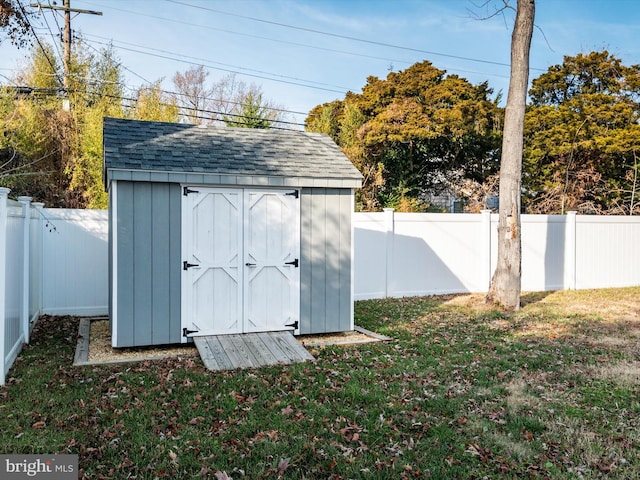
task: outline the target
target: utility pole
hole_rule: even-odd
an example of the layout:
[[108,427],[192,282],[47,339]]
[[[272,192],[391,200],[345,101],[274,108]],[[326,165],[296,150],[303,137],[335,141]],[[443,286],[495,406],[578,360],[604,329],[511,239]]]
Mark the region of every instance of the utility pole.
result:
[[64,66],[64,87],[67,94],[70,84],[69,79],[71,59],[71,45],[72,41],[71,28],[71,13],[82,14],[102,15],[103,13],[98,11],[79,9],[72,9],[70,6],[70,0],[63,0],[63,6],[61,7],[54,5],[35,4],[35,3],[30,4],[31,7],[42,9],[49,9],[64,12],[65,24],[63,36],[64,52],[64,56],[63,60]]
[[63,39],[64,47],[64,83],[65,91],[68,91],[69,87],[69,76],[71,61],[71,21],[70,0],[63,0],[64,13],[65,23]]

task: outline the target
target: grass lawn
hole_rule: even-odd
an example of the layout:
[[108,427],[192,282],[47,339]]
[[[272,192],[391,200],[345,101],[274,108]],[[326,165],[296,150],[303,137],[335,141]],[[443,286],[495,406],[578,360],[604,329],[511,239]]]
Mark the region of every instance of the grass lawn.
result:
[[72,367],[78,320],[71,317],[41,319],[34,331],[33,338],[9,373],[6,386],[0,388],[0,453],[78,453],[84,478],[186,479],[190,478],[379,479],[422,478],[445,479],[546,478],[555,479],[640,478],[640,288],[526,294],[523,309],[512,315],[485,307],[481,296],[472,295],[365,301],[356,303],[356,324],[394,338],[391,342],[313,349],[318,362],[223,373],[206,371],[197,356],[119,365]]

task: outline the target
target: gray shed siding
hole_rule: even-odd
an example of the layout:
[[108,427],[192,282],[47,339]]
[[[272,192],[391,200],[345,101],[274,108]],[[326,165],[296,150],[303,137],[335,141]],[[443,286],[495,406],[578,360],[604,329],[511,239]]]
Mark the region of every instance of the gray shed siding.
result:
[[112,310],[115,314],[116,330],[113,340],[115,346],[119,347],[181,343],[181,292],[180,288],[181,240],[181,192],[179,184],[117,181],[116,186],[117,218],[112,220],[115,230],[115,265],[116,301],[112,300]]
[[301,286],[300,299],[300,334],[308,334],[339,332],[353,329],[352,302],[351,258],[353,194],[352,189],[343,189],[303,188],[301,194],[301,245],[300,280]]

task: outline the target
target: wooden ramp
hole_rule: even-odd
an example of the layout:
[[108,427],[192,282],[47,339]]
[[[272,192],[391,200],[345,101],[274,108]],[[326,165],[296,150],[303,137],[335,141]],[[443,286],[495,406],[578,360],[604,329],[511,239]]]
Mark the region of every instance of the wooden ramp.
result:
[[296,363],[315,359],[312,355],[303,347],[289,331],[278,331],[274,332],[266,332],[239,334],[200,336],[192,337],[206,367],[210,370],[227,370],[245,368],[254,368],[271,365]]

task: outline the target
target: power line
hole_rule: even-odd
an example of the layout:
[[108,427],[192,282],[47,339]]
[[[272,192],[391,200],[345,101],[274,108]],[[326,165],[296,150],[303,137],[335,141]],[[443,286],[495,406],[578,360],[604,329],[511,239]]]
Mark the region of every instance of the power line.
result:
[[209,25],[197,24],[193,23],[146,13],[138,12],[119,8],[108,5],[109,9],[127,13],[160,20],[179,24],[194,27],[250,38],[261,40],[266,40],[278,43],[323,51],[379,60],[395,63],[411,64],[412,62],[407,61],[347,51],[323,47],[316,45],[306,44],[246,33],[213,27]]
[[[310,85],[297,82],[268,77],[263,75],[253,74],[207,64],[189,61],[181,58],[175,58],[165,55],[155,53],[145,52],[128,47],[118,46],[117,48],[124,50],[173,61],[197,66],[201,65],[213,69],[246,76],[298,86],[342,94],[346,93],[347,89],[343,90],[339,90]],[[103,42],[94,41],[94,43],[102,45],[107,45]]]
[[[284,81],[274,78],[251,74],[240,71],[223,68],[207,65],[208,69],[209,68],[225,71],[236,74],[252,76],[258,78],[273,81],[296,85],[301,87],[314,88],[318,89],[318,87],[310,85],[303,84],[296,82]],[[232,15],[250,19],[254,21],[263,21],[265,22],[292,28],[301,28],[290,25],[277,23],[246,16],[233,14],[195,5],[191,5],[185,2],[171,1],[171,3],[180,4],[196,8],[201,8],[205,10],[209,10],[215,12],[219,12],[226,15]],[[163,58],[174,61],[179,61],[185,63],[189,63],[193,65],[200,65],[200,63],[188,62],[184,62],[184,60],[169,57],[162,55],[155,55],[151,53],[123,47],[118,47],[120,48],[145,55],[148,55]],[[135,44],[129,44],[143,48],[181,57],[184,58],[185,56],[180,54],[176,53]],[[377,57],[366,55],[361,55],[350,52],[346,52],[338,50],[324,49],[338,53],[344,53],[352,55],[358,55],[364,57],[375,58],[383,60],[391,60],[381,57]],[[147,83],[151,83],[151,82],[126,67],[120,62],[120,66],[134,75],[140,78]],[[292,77],[280,76],[286,78],[292,78],[296,80],[323,85],[328,85],[318,82],[314,82],[309,80],[299,79]],[[324,88],[320,88],[319,89],[344,94],[347,89],[346,87],[339,87],[345,89],[342,91]],[[238,66],[226,64],[219,64],[241,70],[253,70]],[[322,32],[318,30],[302,29],[334,36],[340,36],[336,34],[331,34],[327,32]],[[151,15],[146,15],[135,12],[130,12],[154,18],[158,18],[169,21],[175,21],[170,19],[165,19]],[[341,36],[343,37],[349,39],[366,42],[370,42],[369,41],[353,37]],[[314,48],[313,46],[301,44],[297,44],[293,42],[282,42],[295,45]],[[253,71],[265,74],[266,75],[277,76],[277,74],[255,70]],[[202,60],[213,63],[219,63],[210,60],[187,56],[185,57]],[[185,22],[179,22],[203,28],[209,28],[203,25],[199,25],[189,24]],[[283,110],[290,113],[303,115],[306,113]],[[420,51],[419,50],[396,46],[392,47],[416,51]],[[85,42],[89,47],[97,51],[89,42]],[[116,10],[127,11],[110,6],[108,7]],[[226,30],[221,30],[231,33],[239,34],[237,32],[233,32]],[[96,44],[106,45],[105,43],[95,42]],[[164,92],[176,94],[176,92],[168,92],[165,90]],[[104,38],[106,37],[93,36],[99,38]],[[268,40],[277,41],[279,40],[269,39]],[[126,42],[121,42],[119,43],[127,44]],[[52,33],[50,27],[49,29],[50,33]],[[451,56],[455,58],[460,58],[455,56]],[[445,53],[441,55],[447,56]],[[50,0],[46,0],[50,3]],[[393,60],[399,62],[399,60]],[[381,42],[373,42],[377,43]]]
[[[251,117],[246,115],[230,113],[205,109],[199,109],[198,112],[206,114],[219,115],[223,117],[229,117],[249,119],[260,119],[260,117]],[[133,102],[138,102],[139,98],[119,96],[108,94],[99,94],[104,97]],[[282,120],[269,120],[274,123],[306,127],[306,124],[297,122],[293,122]],[[202,117],[194,114],[189,114],[187,113],[182,116],[198,119],[202,119]],[[177,106],[169,103],[159,102],[158,104],[162,106],[172,107]],[[221,119],[210,117],[207,119],[215,121]],[[244,106],[249,104],[239,104]]]
[[[117,62],[117,66],[121,67],[130,73],[139,78],[145,82],[149,84],[150,84],[154,83],[148,80],[144,77],[125,66],[122,62]],[[91,45],[88,41],[84,40],[84,38],[79,38],[80,41],[85,45],[92,49],[96,52],[104,56],[106,52],[102,52],[97,49]]]
[[[231,100],[202,96],[198,96],[197,99],[206,101],[230,104],[242,107],[248,106],[251,104]],[[124,84],[123,82],[105,82],[104,80],[94,81],[86,80],[88,84],[110,83],[119,85],[126,89],[134,92],[139,90],[144,87],[138,87]],[[297,111],[276,107],[266,107],[271,111],[286,113],[296,115],[309,115],[309,113]],[[28,89],[32,92],[36,92],[58,93],[60,89],[48,89],[29,87],[21,87],[13,84],[12,88],[23,88]],[[162,93],[176,97],[188,97],[188,94],[178,92],[164,89],[158,90]],[[116,64],[140,77],[145,82],[152,85],[153,83],[140,76],[126,67],[120,61]],[[92,46],[83,39],[80,39],[82,43],[92,49],[99,54],[104,55],[104,53]],[[14,81],[9,77],[0,73],[0,75],[11,82]],[[56,75],[51,73],[41,72],[42,75]],[[210,113],[225,114],[222,112],[208,111]],[[277,122],[286,123],[283,119]],[[295,123],[294,124],[303,126],[305,124]],[[179,107],[182,109],[188,109],[188,107]],[[70,78],[77,77],[72,74]],[[205,112],[208,110],[199,110]],[[125,96],[121,98],[127,99]]]
[[[244,107],[250,104],[230,100],[201,96],[197,96],[198,100],[210,101],[235,105]],[[301,112],[275,107],[268,107],[270,111],[274,111],[299,115],[308,115],[308,112]],[[177,97],[187,97],[190,95],[182,93],[163,89],[159,90],[163,93]],[[120,62],[117,65],[122,67],[151,85],[154,83],[147,80],[129,69]],[[81,42],[92,49],[97,53],[104,55],[104,53],[95,48],[82,38]],[[134,91],[139,89],[139,87],[135,87],[129,86],[121,82],[118,82],[119,85],[130,90]],[[94,35],[90,35],[95,37],[104,38]],[[188,107],[180,107],[184,109]]]
[[[115,40],[116,43],[145,49],[165,54],[174,55],[184,58],[188,58],[196,60],[238,69],[277,77],[319,85],[323,86],[339,88],[345,91],[349,90],[349,88],[338,85],[295,77],[244,67],[228,64],[207,59],[200,57],[196,57],[147,46],[118,40]],[[108,40],[114,43],[114,39],[92,34],[86,34],[86,36]]]
[[[312,88],[318,88],[313,86],[299,83],[298,81],[323,85],[332,85],[313,81],[266,72],[258,70],[249,69],[235,65],[226,64],[198,57],[186,56],[182,54],[159,49],[142,45],[118,41],[123,45],[129,45],[170,55],[171,56],[175,55],[181,59],[190,58],[200,61],[192,65],[199,65],[203,62],[208,62],[207,67],[232,73],[251,76],[272,81],[279,82],[279,78],[270,78],[272,77],[289,78],[297,81],[291,83],[287,82],[283,82],[303,87]],[[173,22],[194,27],[220,31],[236,35],[240,35],[293,45],[308,48],[315,48],[320,50],[362,57],[402,63],[411,63],[405,61],[370,55],[361,54],[340,50],[331,49],[305,44],[291,42],[253,35],[215,28],[207,25],[196,24],[182,21],[171,18],[165,18],[160,16],[123,9],[115,7],[110,4],[106,8],[145,17],[158,19],[164,21]],[[508,75],[501,75],[454,68],[452,73],[455,72],[462,74],[468,73],[480,75],[485,75],[502,78],[509,78]],[[356,89],[340,86],[341,90],[328,89],[322,88],[324,90],[342,94],[349,90],[356,91]],[[125,50],[146,55],[153,55],[147,52],[141,52],[132,48],[119,47]],[[210,64],[212,63],[230,67],[232,70],[225,68],[215,67]],[[260,75],[245,73],[252,70],[261,74],[270,75],[266,77]],[[167,58],[172,61],[184,61],[174,58]],[[88,35],[97,38],[106,38],[95,35]],[[167,56],[159,55],[161,59]],[[196,9],[201,7],[194,6]],[[204,10],[213,10],[206,8]],[[399,48],[406,48],[397,46]]]
[[[322,47],[317,45],[313,45],[251,34],[213,27],[209,25],[198,24],[160,16],[115,7],[108,5],[109,9],[127,13],[193,27],[205,29],[229,34],[290,45],[300,47],[340,54],[385,61],[385,62],[406,64],[409,65],[413,63],[408,61],[372,55]],[[470,73],[491,76],[501,78],[509,78],[508,75],[504,75],[467,70],[456,68],[453,70],[460,73]],[[434,55],[447,56],[454,58],[467,58],[440,53],[433,52]],[[406,47],[396,46],[397,49],[415,51],[417,50]],[[235,15],[227,12],[222,12],[228,15]],[[204,7],[192,6],[195,8],[206,8]],[[367,42],[367,40],[360,39],[360,41]],[[537,70],[542,71],[542,69],[531,68]],[[504,66],[509,64],[500,64]]]
[[[56,15],[53,15],[54,21],[55,22],[58,29],[58,31],[62,32],[62,29],[59,23]],[[47,0],[48,5],[51,6],[51,0]]]
[[[251,20],[257,22],[268,24],[291,29],[358,42],[373,45],[425,54],[445,57],[454,59],[507,67],[511,67],[509,63],[499,62],[449,54],[420,49],[387,43],[334,33],[272,21],[244,15],[227,12],[203,6],[190,4],[179,0],[166,0],[167,2],[229,16]],[[544,70],[531,68],[533,70]]]
[[[42,16],[45,22],[47,28],[51,36],[53,43],[54,47],[56,50],[60,59],[62,59],[63,58],[59,48],[57,39],[52,30],[47,19],[46,15]],[[59,25],[58,26],[58,30],[60,30]],[[55,14],[54,17],[55,19]],[[56,23],[57,25],[57,20]]]
[[40,48],[51,68],[56,77],[60,83],[60,85],[64,83],[57,72],[57,70],[54,65],[47,52],[43,46],[32,25],[28,17],[27,13],[19,0],[17,3],[22,12],[22,13]]
[[[180,114],[188,118],[209,120],[214,121],[224,121],[225,116],[239,119],[258,120],[263,119],[260,117],[255,117],[242,114],[224,112],[206,109],[199,109],[198,113],[221,116],[222,118],[212,116],[204,118],[200,115],[185,113]],[[69,94],[73,93],[83,95],[97,95],[98,97],[134,103],[140,102],[140,98],[116,95],[100,92],[90,92],[79,90],[68,90]],[[28,96],[32,94],[37,94],[50,95],[59,93],[57,89],[19,86],[15,85],[10,88],[30,90]],[[276,125],[288,125],[306,127],[306,123],[293,122],[284,120],[272,119],[266,119],[273,124],[268,128],[275,128],[283,130],[293,130],[295,129],[273,126]],[[158,102],[158,105],[165,107],[172,107],[181,108],[173,103]],[[270,111],[275,109],[266,108]],[[242,104],[236,103],[240,105],[249,105],[247,104]]]
[[34,3],[30,4],[31,7],[36,7],[40,9],[49,9],[53,11],[63,11],[65,18],[65,25],[63,37],[64,49],[64,55],[63,59],[64,67],[64,84],[65,88],[69,87],[68,77],[70,72],[71,54],[71,44],[72,40],[71,29],[71,13],[81,14],[102,15],[102,12],[80,9],[71,8],[70,4],[70,0],[63,0],[63,6],[51,5],[50,2],[46,5]]

